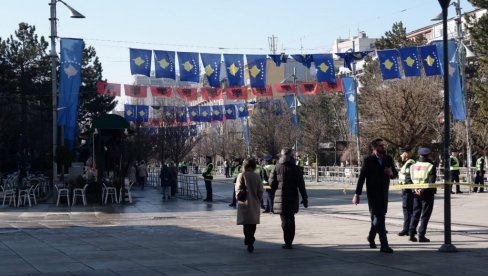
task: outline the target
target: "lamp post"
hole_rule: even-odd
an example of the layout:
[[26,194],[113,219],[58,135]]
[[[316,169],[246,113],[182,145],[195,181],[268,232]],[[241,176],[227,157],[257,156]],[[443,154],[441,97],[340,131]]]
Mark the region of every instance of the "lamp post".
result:
[[52,150],[53,164],[52,162],[53,170],[53,182],[57,176],[57,165],[55,161],[55,156],[57,144],[57,76],[56,63],[57,57],[56,49],[57,27],[56,6],[57,2],[60,2],[66,6],[69,10],[71,14],[70,18],[85,18],[85,16],[80,13],[61,0],[53,0],[49,3],[50,9],[50,22],[51,36],[50,34],[51,46],[50,57],[51,61],[51,65],[52,93],[52,137]]
[[450,0],[438,0],[442,10],[443,38],[443,59],[444,61],[443,66],[444,94],[444,138],[443,153],[444,175],[444,244],[439,249],[440,252],[455,252],[457,251],[455,246],[451,244],[451,205],[450,180],[450,159],[449,155],[450,139],[450,119],[449,115],[450,111],[449,104],[449,79],[448,46],[447,18],[448,14],[448,8],[450,4]]

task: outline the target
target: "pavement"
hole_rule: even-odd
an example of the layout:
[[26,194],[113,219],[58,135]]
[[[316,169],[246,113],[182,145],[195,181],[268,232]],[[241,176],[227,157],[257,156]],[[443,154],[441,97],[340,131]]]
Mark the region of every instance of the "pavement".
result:
[[[236,210],[228,206],[231,199],[233,186],[222,182],[222,178],[217,177],[214,186],[214,202],[208,203],[198,200],[189,200],[178,197],[163,201],[158,190],[148,186],[144,191],[137,188],[133,191],[134,203],[101,205],[95,204],[71,206],[44,203],[31,207],[14,208],[5,206],[0,208],[0,275],[218,275],[411,275],[486,275],[488,260],[488,193],[478,194],[452,194],[452,244],[458,249],[456,253],[438,252],[439,248],[444,244],[443,207],[443,189],[437,193],[434,210],[427,232],[430,243],[414,243],[395,234],[401,230],[402,216],[400,194],[398,190],[390,193],[389,210],[386,221],[390,246],[396,251],[392,254],[380,253],[378,249],[370,249],[366,240],[369,227],[369,215],[365,196],[362,203],[356,206],[350,203],[353,194],[349,191],[309,189],[309,209],[301,208],[296,217],[296,233],[293,250],[282,249],[283,237],[279,215],[262,214],[261,223],[257,227],[254,253],[248,253],[244,245],[242,226],[236,226]],[[204,192],[203,180],[198,186]]]

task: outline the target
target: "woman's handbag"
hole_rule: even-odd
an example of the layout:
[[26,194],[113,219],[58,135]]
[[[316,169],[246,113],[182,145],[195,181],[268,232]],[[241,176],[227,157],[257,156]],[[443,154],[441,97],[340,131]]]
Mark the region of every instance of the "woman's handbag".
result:
[[245,202],[247,197],[247,189],[245,183],[245,179],[243,175],[241,177],[242,181],[238,191],[236,195],[236,198],[238,201]]

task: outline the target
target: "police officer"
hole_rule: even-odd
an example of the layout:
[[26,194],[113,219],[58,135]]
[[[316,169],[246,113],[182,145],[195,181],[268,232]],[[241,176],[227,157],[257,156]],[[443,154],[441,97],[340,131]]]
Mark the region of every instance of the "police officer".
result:
[[[430,242],[430,240],[425,237],[428,223],[433,210],[434,200],[435,188],[415,188],[413,208],[413,213],[410,224],[409,232],[410,236],[409,240],[413,242],[417,241],[416,235],[417,231],[417,226],[420,220],[420,226],[418,229],[419,238],[418,239],[419,242]],[[431,152],[432,151],[428,148],[423,147],[418,150],[419,158],[417,162],[410,167],[410,174],[413,184],[422,184],[435,183],[436,179],[436,169],[434,164],[428,157]]]
[[[452,149],[452,152],[450,158],[450,165],[451,179],[451,183],[455,183],[453,182],[459,183],[460,181],[459,177],[460,173],[460,163],[458,157],[458,150],[456,149]],[[456,185],[456,193],[463,193],[460,189],[460,185]],[[453,193],[452,190],[452,184],[451,187],[451,193]]]
[[[475,184],[482,185],[484,185],[484,178],[485,170],[487,167],[486,163],[485,156],[482,155],[477,159],[476,164],[476,173]],[[480,186],[479,193],[483,193],[484,192],[484,188]],[[474,187],[473,190],[473,192],[477,192],[478,191],[478,187]]]
[[[408,235],[408,233],[413,211],[413,199],[414,197],[412,189],[402,189],[402,204],[404,220],[403,229],[398,234],[398,236],[404,236]],[[412,184],[410,172],[410,167],[416,162],[411,157],[411,147],[407,145],[399,149],[401,154],[402,166],[399,172],[399,184]]]
[[206,160],[206,166],[202,175],[204,178],[205,185],[206,191],[206,198],[203,200],[207,202],[212,202],[213,200],[212,186],[212,182],[214,171],[214,166],[212,162],[212,157],[207,155]]

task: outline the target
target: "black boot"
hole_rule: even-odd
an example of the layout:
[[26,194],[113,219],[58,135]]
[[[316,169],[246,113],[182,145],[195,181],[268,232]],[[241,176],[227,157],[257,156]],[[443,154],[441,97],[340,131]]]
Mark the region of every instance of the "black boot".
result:
[[429,239],[422,235],[419,235],[419,242],[430,242],[430,239]]
[[410,234],[409,241],[413,242],[417,242],[417,237],[416,239],[415,234]]

